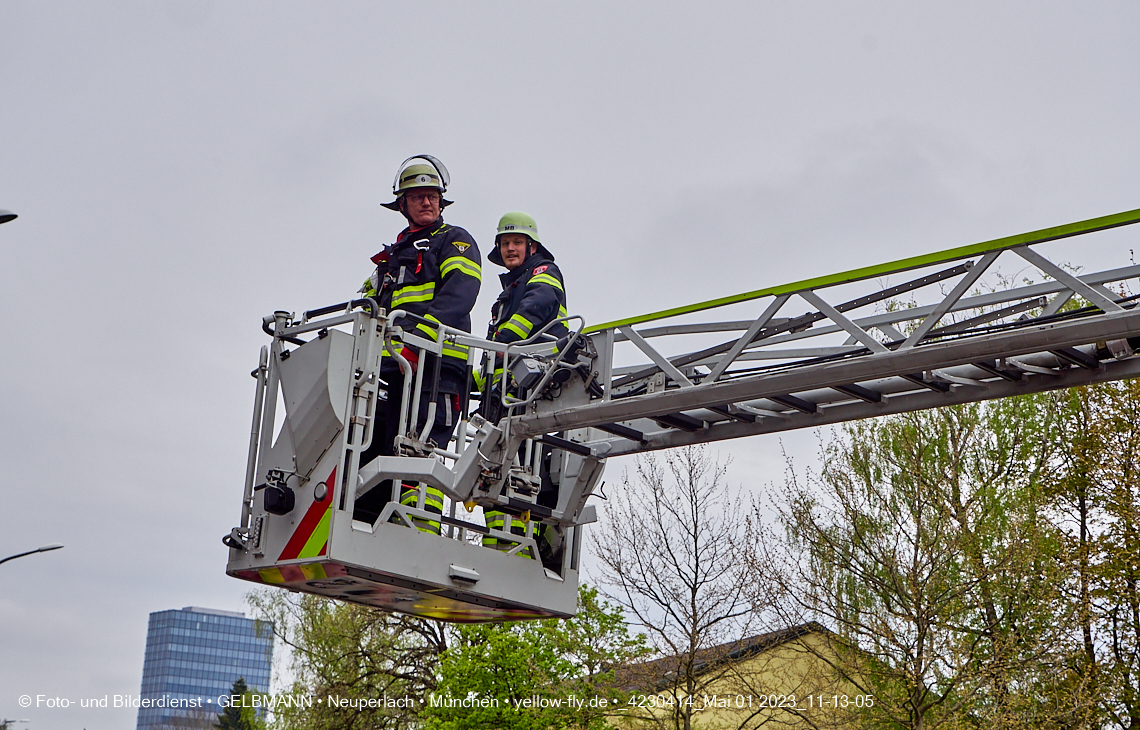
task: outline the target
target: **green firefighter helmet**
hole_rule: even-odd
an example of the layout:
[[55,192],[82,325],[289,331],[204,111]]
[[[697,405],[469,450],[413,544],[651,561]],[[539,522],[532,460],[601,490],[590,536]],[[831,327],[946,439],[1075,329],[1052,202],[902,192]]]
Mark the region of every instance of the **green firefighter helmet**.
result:
[[515,233],[526,235],[536,246],[537,252],[550,261],[554,262],[554,256],[545,248],[540,239],[535,219],[529,214],[519,211],[505,213],[500,219],[496,233],[495,246],[488,256],[488,260],[500,266],[505,266],[498,246],[500,237],[504,234]]
[[393,182],[392,188],[395,200],[381,205],[400,213],[399,201],[407,191],[416,188],[433,188],[441,193],[440,209],[454,202],[441,197],[446,191],[450,181],[447,169],[439,160],[429,155],[416,155],[405,160],[400,166]]

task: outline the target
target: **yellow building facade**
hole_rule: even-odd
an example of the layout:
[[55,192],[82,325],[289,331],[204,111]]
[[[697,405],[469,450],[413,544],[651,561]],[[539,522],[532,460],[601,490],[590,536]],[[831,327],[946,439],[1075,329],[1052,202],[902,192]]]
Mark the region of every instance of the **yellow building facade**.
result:
[[843,680],[837,668],[844,645],[821,625],[811,623],[700,651],[689,669],[683,657],[669,657],[623,668],[618,675],[626,689],[634,692],[633,700],[616,719],[619,725],[635,730],[643,728],[684,728],[686,717],[694,730],[742,730],[791,728],[854,729],[858,711],[873,704],[875,697],[861,692],[853,682]]

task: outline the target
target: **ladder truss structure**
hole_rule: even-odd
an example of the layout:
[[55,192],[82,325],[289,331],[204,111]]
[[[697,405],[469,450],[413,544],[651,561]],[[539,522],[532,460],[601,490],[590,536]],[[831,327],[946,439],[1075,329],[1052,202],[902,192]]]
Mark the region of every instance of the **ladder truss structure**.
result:
[[[1140,265],[1075,275],[1070,268],[1077,260],[1051,261],[1035,249],[1044,243],[1140,222],[1140,210],[1119,214],[587,328],[597,350],[596,374],[605,385],[603,398],[572,408],[538,408],[514,418],[513,431],[531,436],[569,428],[592,428],[588,446],[598,455],[611,456],[815,426],[955,404],[1140,376],[1140,313],[1126,283],[1140,276]],[[983,276],[1004,262],[1040,271],[1042,281],[982,292]],[[671,324],[712,309],[754,301],[757,317],[749,320]],[[845,286],[890,278],[900,283],[849,299],[843,297]],[[618,367],[615,354],[622,346],[635,349],[643,364]]]

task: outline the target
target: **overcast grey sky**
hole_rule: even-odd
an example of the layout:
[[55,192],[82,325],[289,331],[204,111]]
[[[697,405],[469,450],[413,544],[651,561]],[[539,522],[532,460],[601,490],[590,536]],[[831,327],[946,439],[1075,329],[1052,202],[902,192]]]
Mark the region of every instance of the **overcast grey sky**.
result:
[[[402,218],[383,208],[397,164],[416,152],[438,155],[453,173],[448,220],[471,231],[486,253],[499,214],[520,208],[533,214],[568,280],[570,309],[595,322],[1140,207],[1139,3],[1131,2],[530,2],[71,2],[0,0],[0,204],[21,216],[0,228],[0,305],[5,324],[0,360],[1,557],[57,540],[68,547],[0,566],[0,718],[30,718],[32,730],[133,728],[135,711],[21,709],[19,694],[80,697],[138,693],[148,612],[191,605],[241,610],[247,585],[225,576],[222,536],[237,522],[247,443],[261,316],[276,309],[299,310],[347,299],[370,271],[369,257],[401,229]],[[732,443],[734,482],[753,484],[780,478],[779,438]],[[1138,234],[1120,233],[1090,255],[1120,266]],[[481,326],[496,288],[489,263],[474,321]],[[784,437],[793,452],[811,455],[810,434]]]

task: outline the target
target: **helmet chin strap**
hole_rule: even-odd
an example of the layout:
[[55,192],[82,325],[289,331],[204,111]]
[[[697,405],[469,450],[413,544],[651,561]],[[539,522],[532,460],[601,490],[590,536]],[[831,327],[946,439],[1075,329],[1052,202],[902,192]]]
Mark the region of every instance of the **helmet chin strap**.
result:
[[401,214],[404,216],[410,227],[415,227],[416,224],[408,212],[406,195],[401,195],[398,200],[398,203]]

